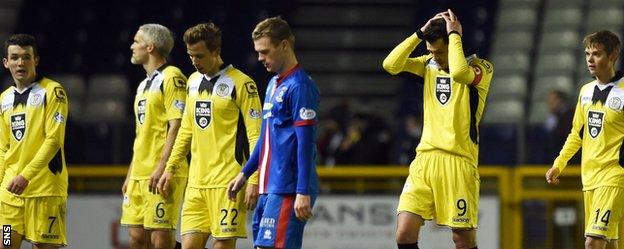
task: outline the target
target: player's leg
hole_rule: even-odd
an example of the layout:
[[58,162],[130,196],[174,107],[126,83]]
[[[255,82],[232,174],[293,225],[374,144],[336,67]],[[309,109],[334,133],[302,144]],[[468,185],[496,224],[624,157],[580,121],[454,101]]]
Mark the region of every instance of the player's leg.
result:
[[476,230],[475,230],[452,229],[453,237],[453,241],[457,249],[471,249],[476,248]]
[[[424,223],[424,219],[419,215],[408,212],[400,212],[397,217],[396,241],[400,249],[402,248],[401,245],[407,245],[417,243],[419,235],[420,229]],[[408,246],[404,248],[409,248]]]
[[202,189],[187,187],[182,207],[181,229],[182,239],[182,249],[204,249],[212,230],[211,226],[212,222],[211,209],[212,205],[209,201],[207,194],[207,189]]
[[19,249],[23,240],[23,235],[18,233],[14,231],[12,231],[11,234],[11,244],[10,246],[6,246],[2,245],[5,243],[0,244],[0,249]]
[[428,174],[428,166],[431,156],[426,153],[421,153],[414,159],[410,165],[409,174],[407,178],[402,192],[400,196],[399,204],[397,210],[397,219],[396,240],[398,249],[413,249],[418,248],[418,239],[421,228],[425,220],[430,220],[433,218],[434,204],[433,193],[429,184],[427,184]]
[[131,227],[128,227],[128,232],[130,239],[130,248],[133,249],[149,249],[150,242],[150,238],[149,231],[144,229],[143,227],[135,226]]
[[607,241],[603,238],[591,236],[586,236],[585,244],[585,248],[588,249],[605,249],[607,244]]
[[152,245],[154,249],[170,249],[175,247],[175,237],[174,230],[152,230],[151,233],[151,245]]
[[129,180],[126,192],[123,198],[121,224],[123,226],[128,227],[128,233],[130,240],[130,249],[148,249],[150,241],[149,231],[145,230],[143,226],[144,222],[144,214],[143,209],[146,208],[145,199],[145,194],[149,193],[147,180]]
[[[302,246],[303,234],[306,221],[302,221],[297,218],[294,209],[295,194],[279,195],[281,194],[268,194],[257,236],[255,243],[256,246],[261,247],[281,249],[300,249]],[[311,195],[311,205],[313,206],[316,199],[316,195]]]
[[[596,248],[602,249],[607,248],[609,241],[615,241],[618,237],[618,233],[619,223],[622,217],[624,210],[624,204],[620,202],[624,197],[624,189],[616,187],[601,187],[584,192],[585,220],[585,248],[595,249]],[[612,246],[617,247],[617,241]]]
[[207,190],[208,200],[214,207],[210,210],[211,218],[212,235],[214,239],[213,248],[218,249],[235,249],[236,241],[237,238],[246,238],[246,229],[247,211],[244,203],[245,195],[244,191],[240,191],[237,195],[236,201],[232,201],[227,198],[227,188],[215,188]]
[[215,239],[213,243],[213,249],[235,249],[236,247],[236,239]]
[[467,249],[476,248],[476,231],[478,220],[479,192],[480,180],[476,167],[467,162],[462,158],[454,155],[438,154],[433,164],[437,167],[435,174],[431,176],[431,183],[435,200],[435,220],[440,225],[448,226],[452,228],[452,239],[456,248]]
[[145,193],[147,201],[144,210],[144,228],[151,231],[150,238],[150,242],[153,249],[172,249],[175,245],[175,230],[177,226],[179,218],[181,202],[183,201],[187,178],[174,177],[170,185],[170,195],[166,198],[159,194],[149,193]]
[[25,203],[25,230],[24,239],[30,241],[32,244],[32,248],[37,249],[59,248],[67,245],[66,238],[65,222],[66,212],[66,197],[37,197],[35,198],[26,198]]
[[0,195],[0,226],[2,227],[1,234],[4,235],[4,233],[10,232],[11,236],[11,246],[3,246],[4,243],[0,243],[0,248],[5,249],[19,249],[23,240],[25,232],[24,227],[25,227],[24,220],[25,211],[24,198],[21,198],[6,194],[7,195]]
[[618,249],[618,244],[617,240],[612,240],[608,242],[606,248],[607,249]]
[[197,233],[189,233],[182,235],[182,249],[204,249],[210,235],[211,234],[205,233],[201,233],[195,232]]

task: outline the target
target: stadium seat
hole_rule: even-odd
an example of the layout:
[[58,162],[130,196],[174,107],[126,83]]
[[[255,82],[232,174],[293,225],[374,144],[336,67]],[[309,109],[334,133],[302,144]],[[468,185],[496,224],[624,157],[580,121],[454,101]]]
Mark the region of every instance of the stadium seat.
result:
[[87,123],[120,123],[127,120],[125,103],[111,99],[106,100],[93,100],[87,101],[83,117],[81,121]]
[[483,118],[483,123],[492,124],[508,124],[517,123],[521,121],[524,117],[524,105],[523,100],[519,99],[507,99],[505,100],[489,101],[486,107]]
[[103,75],[95,75],[91,77],[89,81],[88,98],[91,101],[96,100],[109,99],[126,100],[129,96],[128,81],[124,76],[116,74],[105,74]]
[[369,48],[391,48],[406,38],[410,33],[406,30],[390,30],[386,28],[370,28],[362,30],[358,29],[341,29],[319,28],[309,28],[296,31],[297,43],[297,48],[309,49],[321,48],[334,49],[341,48],[346,49]]
[[531,109],[529,116],[529,122],[534,125],[537,124],[542,124],[546,121],[548,114],[548,112],[546,104],[544,99],[542,99],[538,101],[533,101]]
[[308,26],[405,26],[410,23],[402,17],[409,16],[412,10],[403,8],[391,7],[337,7],[315,6],[309,6],[304,9],[300,8],[292,13],[292,22],[299,25]]
[[576,70],[577,62],[578,61],[575,55],[577,53],[574,51],[556,51],[549,53],[542,53],[538,54],[537,62],[535,71],[538,75],[542,75],[551,73],[555,73],[559,74],[564,73],[568,73],[570,74]]
[[575,95],[574,91],[576,90],[576,85],[573,81],[572,74],[549,74],[547,75],[538,75],[535,77],[532,97],[533,101],[543,101],[548,93],[552,90],[558,90],[562,91],[570,96]]
[[579,27],[582,21],[583,12],[580,6],[571,6],[573,7],[560,8],[548,9],[545,14],[544,27],[545,30],[554,30],[559,27],[563,27],[572,28]]
[[379,72],[382,70],[381,65],[383,60],[387,55],[388,51],[372,52],[359,52],[355,51],[351,52],[317,52],[308,50],[308,51],[298,53],[298,57],[303,65],[306,65],[306,69],[312,71],[349,71],[347,72],[360,71]]
[[520,51],[506,51],[505,53],[493,54],[492,63],[495,66],[497,73],[501,73],[510,72],[523,74],[528,72],[530,65],[529,56],[527,51]]
[[70,102],[80,102],[85,96],[86,90],[86,84],[84,79],[81,75],[75,74],[60,74],[58,75],[54,75],[50,76],[50,78],[57,81],[61,83],[67,93]]
[[402,81],[400,78],[387,75],[371,75],[349,74],[333,73],[331,74],[322,74],[313,77],[320,89],[323,89],[322,94],[324,96],[333,95],[331,96],[358,95],[364,96],[369,95],[397,95],[397,88]]
[[612,25],[621,27],[622,23],[622,18],[624,15],[624,11],[620,8],[593,8],[589,10],[589,14],[587,20],[587,25],[590,26],[603,25],[607,26]]
[[562,29],[552,32],[547,32],[542,34],[540,44],[540,51],[545,51],[555,49],[576,49],[582,46],[581,38],[579,34],[578,29]]
[[533,49],[534,45],[534,32],[526,30],[516,30],[512,31],[500,32],[494,37],[493,49],[494,53],[499,53],[507,51],[519,50],[524,51],[529,51]]
[[520,99],[525,99],[527,92],[527,81],[526,77],[522,74],[509,74],[507,75],[496,75],[492,80],[488,96],[488,101],[502,100],[511,98]]
[[498,17],[497,26],[500,31],[506,30],[525,29],[534,29],[537,23],[537,11],[535,8],[527,7],[516,7],[512,8],[508,8],[502,9],[498,12]]

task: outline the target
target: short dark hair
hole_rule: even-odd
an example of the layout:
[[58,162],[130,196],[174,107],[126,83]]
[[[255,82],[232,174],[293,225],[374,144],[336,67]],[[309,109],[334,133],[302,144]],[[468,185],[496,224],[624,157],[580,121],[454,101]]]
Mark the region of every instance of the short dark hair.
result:
[[209,51],[213,52],[221,48],[221,32],[218,26],[212,22],[202,23],[194,26],[186,30],[184,34],[183,39],[185,43],[191,45],[204,40],[206,46]]
[[440,18],[432,21],[431,21],[430,25],[426,28],[424,32],[423,31],[424,40],[430,43],[432,43],[436,41],[441,38],[442,38],[445,44],[449,44],[449,40],[446,28],[446,23],[444,19]]
[[619,51],[621,47],[619,39],[617,35],[610,31],[606,30],[601,30],[596,32],[595,32],[588,35],[583,39],[583,43],[586,49],[587,48],[597,45],[595,44],[600,44],[604,46],[604,48],[608,55],[611,55],[614,51]]
[[563,102],[567,102],[568,101],[568,97],[566,93],[564,91],[557,89],[552,89],[549,93],[553,95],[559,99]]
[[295,37],[289,25],[285,20],[278,16],[276,16],[264,20],[257,24],[252,34],[252,39],[255,41],[263,37],[268,37],[273,45],[277,45],[283,40],[287,40],[290,44],[294,50]]
[[27,34],[14,34],[7,39],[4,44],[4,58],[8,58],[8,47],[12,45],[17,45],[21,47],[31,46],[33,49],[34,56],[37,57],[38,55],[38,49],[36,40],[34,36]]

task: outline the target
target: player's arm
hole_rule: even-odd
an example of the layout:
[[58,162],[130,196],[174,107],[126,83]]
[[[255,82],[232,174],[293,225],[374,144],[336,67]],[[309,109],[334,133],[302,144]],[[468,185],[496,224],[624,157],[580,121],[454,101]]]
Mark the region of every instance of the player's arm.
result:
[[[46,167],[63,146],[68,109],[68,101],[64,89],[59,85],[54,87],[52,92],[46,93],[46,104],[44,112],[44,134],[45,138],[34,157],[14,179],[8,190],[15,194],[21,194],[31,180],[35,175]],[[58,172],[52,172],[55,174]]]
[[4,113],[1,113],[0,116],[0,170],[0,184],[1,186],[7,166],[5,164],[5,155],[8,150],[9,146],[9,140],[8,133],[7,133],[9,130],[7,125],[4,121]]
[[149,188],[152,193],[157,193],[157,186],[160,179],[164,172],[167,161],[169,158],[178,132],[181,125],[182,114],[184,110],[186,95],[186,77],[181,74],[165,72],[163,91],[163,101],[165,112],[168,122],[167,136],[162,150],[158,164],[155,169],[150,178],[150,183]]
[[417,75],[423,78],[425,70],[425,63],[428,57],[425,55],[414,58],[409,58],[410,55],[416,47],[422,40],[418,37],[419,36],[415,33],[396,46],[388,55],[383,62],[383,67],[389,74],[395,75],[401,72],[406,71]]
[[584,120],[581,102],[579,97],[572,122],[573,122],[571,131],[568,136],[558,156],[553,163],[553,167],[557,167],[562,172],[567,165],[567,162],[573,157],[582,145],[582,134],[584,131]]
[[[228,198],[231,200],[235,200],[238,192],[244,185],[249,178],[257,171],[258,167],[261,150],[262,144],[264,143],[265,131],[261,128],[266,126],[266,120],[263,119],[261,123],[260,134],[248,161],[246,162],[241,171],[228,185]],[[265,102],[267,101],[265,98]]]
[[301,84],[293,88],[292,92],[289,96],[294,123],[297,140],[296,161],[297,159],[297,171],[296,196],[294,206],[296,217],[302,220],[310,219],[312,215],[310,193],[310,179],[315,170],[315,147],[316,145],[314,140],[316,127],[318,120],[317,116],[319,105],[319,93],[316,88],[306,85]]
[[[237,89],[239,97],[236,102],[241,112],[246,131],[246,135],[250,148],[254,148],[258,140],[260,131],[262,112],[257,86],[253,80],[249,78],[244,84],[243,86]],[[249,177],[246,190],[245,199],[245,203],[248,210],[255,208],[258,195],[258,172],[256,171]]]
[[[192,120],[193,111],[191,105],[187,104],[188,98],[186,95],[186,91],[176,91],[177,95],[173,95],[172,100],[169,106],[171,113],[168,112],[168,116],[176,120],[176,117],[180,118],[180,125],[175,133],[170,129],[168,133],[167,143],[173,141],[170,148],[170,152],[165,160],[164,167],[164,171],[159,179],[156,187],[159,192],[166,196],[167,195],[171,178],[175,175],[183,163],[189,153],[192,136]],[[172,134],[171,141],[170,138],[170,134]],[[181,114],[179,110],[183,110]],[[171,125],[171,120],[169,122]]]

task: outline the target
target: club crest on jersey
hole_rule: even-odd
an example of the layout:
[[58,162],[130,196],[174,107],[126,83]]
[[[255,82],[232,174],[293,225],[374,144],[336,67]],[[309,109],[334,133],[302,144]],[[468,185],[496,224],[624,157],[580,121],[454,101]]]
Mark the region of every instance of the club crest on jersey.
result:
[[217,84],[214,88],[215,93],[219,96],[221,97],[225,97],[228,95],[229,91],[229,87],[227,84],[223,84]]
[[25,113],[20,113],[22,114],[17,114],[11,115],[10,119],[11,123],[11,129],[13,136],[18,142],[22,140],[24,136],[26,127]]
[[30,95],[29,104],[33,106],[37,106],[41,104],[43,99],[43,98],[40,94],[36,93],[31,96]]
[[312,109],[307,109],[304,107],[302,107],[299,111],[299,115],[302,120],[310,120],[315,118],[316,116],[316,112]]
[[145,100],[140,100],[137,105],[137,115],[138,121],[141,125],[144,124],[146,111],[146,100],[144,99]]
[[590,110],[588,113],[588,130],[589,134],[592,138],[596,138],[600,133],[602,129],[604,121],[604,114],[603,112],[595,111]]
[[451,96],[451,81],[450,77],[437,77],[436,80],[436,85],[435,89],[436,93],[436,97],[440,104],[445,105],[449,100]]
[[608,100],[608,104],[609,108],[614,109],[612,110],[617,110],[621,109],[622,104],[622,100],[618,97],[614,97]]
[[211,101],[196,101],[195,110],[195,119],[196,123],[201,129],[205,129],[209,124],[211,120]]

